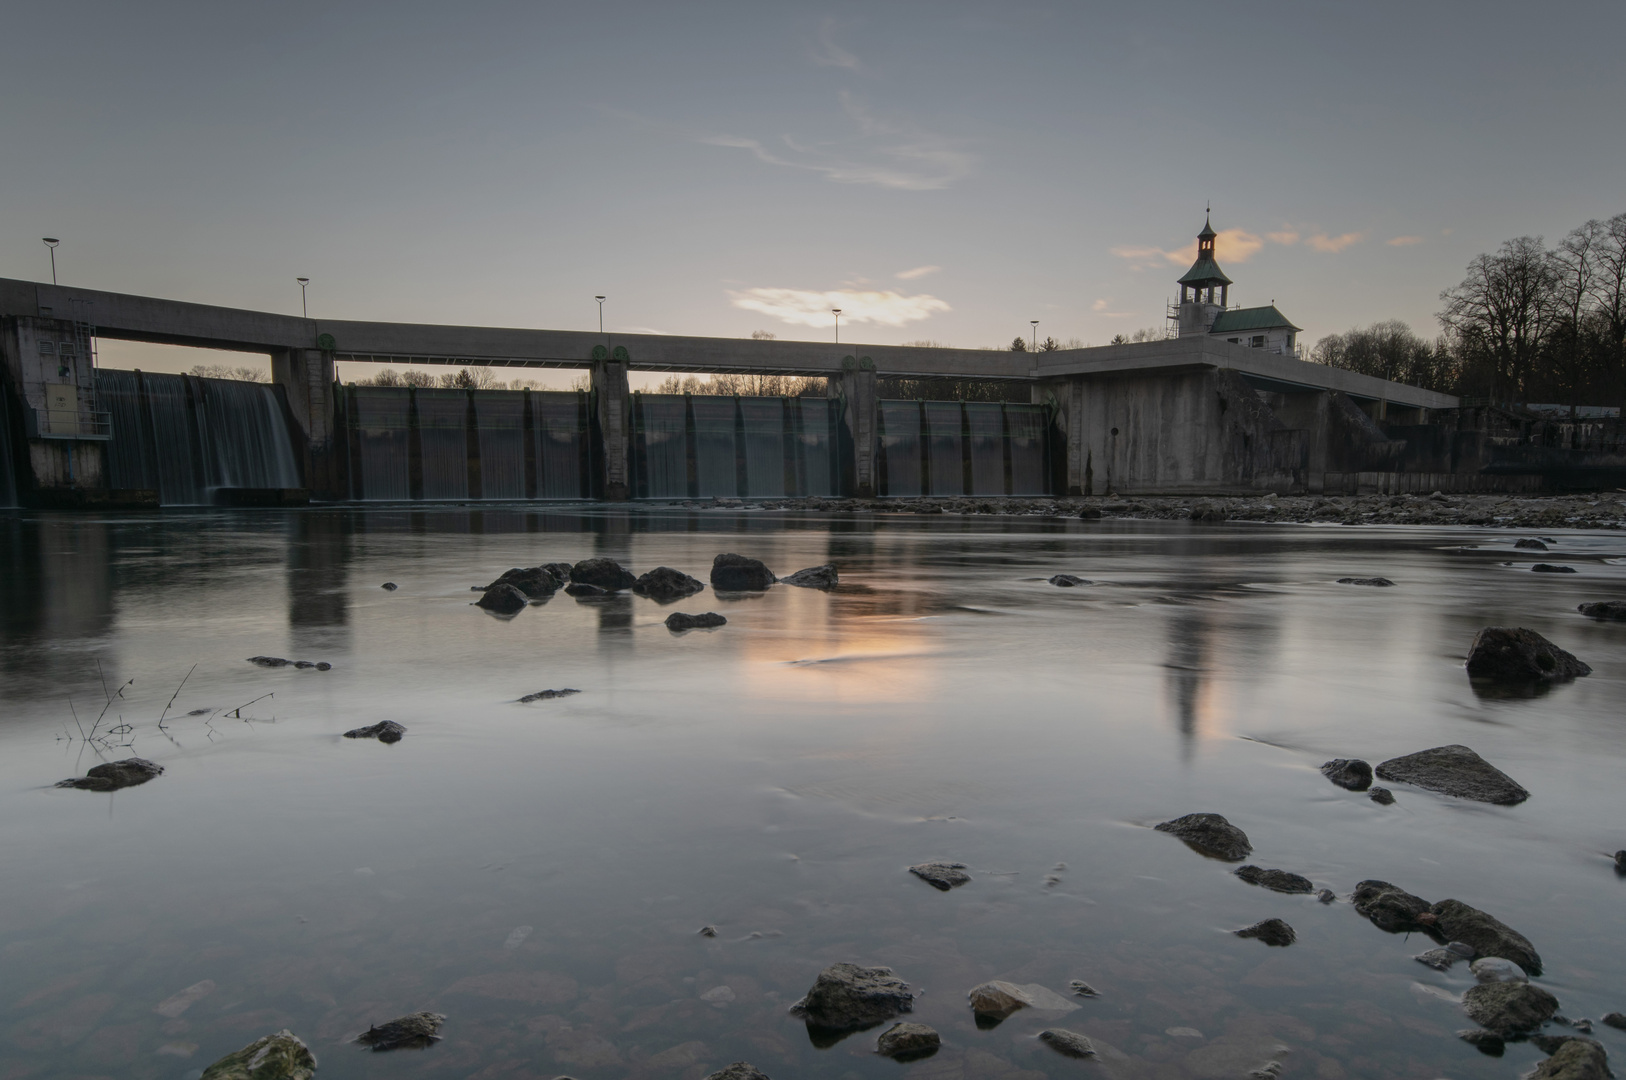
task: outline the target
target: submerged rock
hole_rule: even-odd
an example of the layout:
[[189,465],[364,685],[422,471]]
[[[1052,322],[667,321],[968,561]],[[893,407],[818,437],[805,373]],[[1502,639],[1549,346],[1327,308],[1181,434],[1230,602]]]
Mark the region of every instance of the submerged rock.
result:
[[1459,941],[1471,946],[1479,957],[1498,957],[1514,962],[1533,975],[1541,975],[1542,966],[1540,956],[1526,938],[1491,916],[1458,900],[1446,899],[1432,905],[1431,910],[1436,917],[1438,932],[1451,941]]
[[1359,586],[1372,587],[1391,587],[1395,584],[1389,579],[1382,577],[1361,578],[1353,577],[1338,578],[1336,583]]
[[398,588],[397,584],[393,582],[386,582],[381,585],[381,588],[387,591],[396,591]]
[[1613,1075],[1607,1065],[1607,1053],[1597,1041],[1572,1036],[1564,1039],[1550,1057],[1540,1062],[1529,1076],[1529,1080],[1606,1080]]
[[504,583],[488,588],[475,604],[483,609],[501,615],[512,615],[524,609],[529,603],[529,597],[515,586]]
[[1414,957],[1414,959],[1433,969],[1443,971],[1447,970],[1462,960],[1471,960],[1476,953],[1472,947],[1460,942],[1453,942],[1446,946],[1428,950]]
[[1523,628],[1487,627],[1478,632],[1471,645],[1465,666],[1470,677],[1512,682],[1546,682],[1565,681],[1590,674],[1591,668],[1572,654],[1558,647],[1537,632]]
[[1467,1015],[1482,1027],[1506,1038],[1534,1031],[1550,1018],[1558,1007],[1558,1000],[1543,988],[1525,983],[1478,983],[1463,994],[1463,1006]]
[[1038,1038],[1059,1053],[1069,1057],[1082,1058],[1095,1056],[1096,1051],[1089,1039],[1081,1034],[1065,1029],[1047,1029],[1039,1033]]
[[1542,563],[1538,563],[1531,566],[1530,571],[1540,573],[1559,573],[1572,574],[1577,572],[1574,568],[1566,565]]
[[1544,551],[1548,550],[1548,545],[1540,540],[1532,538],[1521,538],[1513,545],[1517,549],[1522,549],[1539,550]]
[[1316,893],[1316,897],[1319,902],[1323,904],[1330,904],[1335,902],[1337,898],[1335,894],[1329,889],[1323,888]]
[[1626,621],[1626,601],[1604,601],[1598,602],[1584,603],[1578,606],[1578,611],[1585,616],[1597,619],[1611,621]]
[[263,1037],[237,1051],[218,1060],[203,1071],[200,1080],[310,1080],[317,1067],[316,1059],[307,1046],[287,1028],[274,1034]]
[[782,579],[782,583],[799,587],[827,590],[836,588],[840,582],[835,564],[824,564],[819,566],[802,569]]
[[1524,969],[1512,961],[1496,956],[1488,956],[1473,960],[1470,970],[1477,981],[1482,983],[1495,982],[1528,982],[1528,976]]
[[373,1026],[355,1039],[356,1043],[370,1047],[375,1053],[399,1049],[423,1049],[441,1040],[438,1032],[446,1017],[441,1014],[424,1011],[406,1015],[377,1026]]
[[540,599],[549,597],[564,584],[566,579],[556,574],[547,567],[538,566],[527,568],[514,568],[507,571],[494,581],[485,587],[487,591],[499,585],[511,585],[531,599]]
[[1388,787],[1376,786],[1370,789],[1367,793],[1369,797],[1372,801],[1381,805],[1392,805],[1395,801],[1395,797]]
[[289,666],[292,662],[284,658],[260,655],[247,658],[247,661],[263,667],[282,667]]
[[711,612],[694,615],[674,612],[666,618],[665,624],[668,629],[674,632],[705,628],[715,628],[726,624],[726,618],[717,613]]
[[[731,1064],[722,1069],[707,1076],[703,1080],[769,1080],[768,1076],[749,1063],[742,1061]],[[566,1077],[559,1080],[567,1080]]]
[[1505,1049],[1505,1040],[1499,1035],[1493,1032],[1482,1029],[1469,1029],[1456,1032],[1457,1037],[1478,1049],[1489,1056],[1501,1057]]
[[355,739],[371,738],[387,744],[392,744],[400,741],[407,729],[398,723],[386,720],[370,726],[351,730],[344,733],[344,738]]
[[573,582],[565,587],[566,594],[579,599],[586,598],[612,596],[612,591],[594,584]]
[[1360,759],[1334,759],[1323,764],[1320,768],[1321,773],[1336,785],[1351,791],[1364,791],[1372,784],[1373,770],[1369,763]]
[[1376,775],[1384,780],[1408,783],[1437,793],[1500,805],[1514,805],[1528,799],[1529,792],[1466,746],[1455,744],[1428,749],[1382,762],[1376,767]]
[[132,757],[118,761],[99,764],[88,769],[85,776],[62,780],[54,786],[61,788],[73,788],[97,791],[112,791],[143,784],[163,773],[165,768],[146,759]]
[[704,583],[687,574],[667,566],[660,566],[639,577],[632,585],[632,591],[661,603],[670,603],[702,591],[705,587]]
[[777,581],[776,577],[761,561],[736,554],[727,553],[716,555],[709,579],[715,589],[727,591],[758,591],[765,590]]
[[1202,853],[1230,861],[1239,861],[1252,853],[1252,847],[1244,831],[1231,824],[1221,815],[1210,813],[1194,813],[1156,825],[1154,829],[1174,835]]
[[1403,932],[1415,930],[1426,924],[1419,921],[1421,917],[1431,915],[1429,902],[1387,882],[1376,880],[1365,880],[1357,884],[1352,899],[1355,910],[1381,929],[1391,932]]
[[697,932],[699,936],[710,938],[716,938],[718,935],[718,928],[713,925],[705,925]]
[[1060,587],[1073,587],[1094,584],[1089,580],[1069,574],[1057,574],[1048,579],[1048,583]]
[[1282,947],[1296,942],[1296,934],[1292,927],[1280,918],[1270,918],[1234,932],[1236,936],[1248,939],[1257,939],[1268,945]]
[[926,1056],[938,1049],[942,1041],[938,1032],[926,1025],[909,1022],[899,1022],[880,1035],[877,1041],[877,1053],[902,1060],[909,1060]]
[[952,888],[968,883],[972,879],[965,872],[966,864],[943,862],[928,862],[909,867],[909,872],[922,879],[941,891],[947,891]]
[[1085,981],[1076,979],[1069,982],[1069,988],[1075,995],[1090,998],[1099,997],[1099,992]]
[[914,996],[907,983],[895,976],[889,967],[864,967],[849,963],[836,963],[822,970],[808,994],[791,1007],[815,1026],[838,1030],[856,1028],[881,1022],[911,1011]]
[[549,689],[525,695],[517,700],[521,703],[529,703],[541,700],[551,700],[580,693],[578,689],[568,688],[557,689]]
[[638,579],[616,561],[606,557],[595,557],[578,562],[570,568],[570,581],[574,583],[593,585],[610,592],[631,588]]
[[1248,883],[1262,886],[1277,892],[1293,894],[1314,892],[1314,886],[1310,880],[1297,874],[1278,869],[1264,869],[1251,865],[1246,865],[1235,871],[1235,875]]
[[1619,1012],[1611,1012],[1606,1014],[1601,1018],[1601,1022],[1608,1026],[1621,1030],[1626,1030],[1626,1015]]
[[1023,987],[1001,980],[994,980],[979,985],[968,992],[968,997],[973,1012],[981,1016],[1001,1020],[1022,1008],[1034,1003]]

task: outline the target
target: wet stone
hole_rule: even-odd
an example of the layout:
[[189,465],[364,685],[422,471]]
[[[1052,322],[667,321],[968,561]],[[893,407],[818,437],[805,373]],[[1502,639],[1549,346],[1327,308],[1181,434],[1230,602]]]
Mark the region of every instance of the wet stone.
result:
[[1532,538],[1521,538],[1513,545],[1517,549],[1539,550],[1544,551],[1548,550],[1548,545],[1540,540]]
[[965,872],[966,864],[943,862],[928,862],[908,867],[910,872],[941,891],[947,891],[952,888],[966,884],[972,879]]
[[1571,574],[1579,572],[1572,567],[1566,565],[1543,563],[1538,563],[1531,566],[1531,571],[1538,573],[1554,573]]
[[[1613,1075],[1607,1067],[1607,1053],[1597,1041],[1572,1036],[1561,1040],[1558,1046],[1548,1051],[1551,1056],[1538,1064],[1534,1071],[1529,1074],[1530,1080],[1605,1080]],[[1530,1040],[1544,1050],[1549,1049],[1538,1041],[1539,1037]]]
[[376,1053],[400,1049],[423,1049],[441,1040],[438,1032],[447,1017],[441,1014],[424,1011],[410,1014],[394,1019],[382,1025],[374,1025],[355,1039],[356,1043],[369,1047]]
[[1429,902],[1387,882],[1376,880],[1366,880],[1357,884],[1352,900],[1355,910],[1381,929],[1391,932],[1401,932],[1414,930],[1425,924],[1418,921],[1424,916],[1431,914]]
[[934,1053],[942,1043],[939,1033],[929,1026],[910,1022],[898,1022],[879,1036],[877,1042],[877,1053],[902,1060],[916,1059]]
[[1373,777],[1372,765],[1362,759],[1334,759],[1323,764],[1320,768],[1321,773],[1336,785],[1351,791],[1364,791],[1371,785]]
[[1529,981],[1524,969],[1512,961],[1493,956],[1487,956],[1473,961],[1469,969],[1477,981],[1482,983],[1501,982],[1514,982],[1521,983]]
[[1388,760],[1376,766],[1376,775],[1383,780],[1407,783],[1442,794],[1500,805],[1515,805],[1529,798],[1529,792],[1466,746],[1455,744],[1437,747]]
[[1576,609],[1585,616],[1596,619],[1610,621],[1626,621],[1626,601],[1605,601],[1599,602],[1583,603]]
[[1258,885],[1277,892],[1293,894],[1314,892],[1313,883],[1308,879],[1297,874],[1278,869],[1262,869],[1256,866],[1246,865],[1235,871],[1235,875],[1248,883]]
[[1065,1029],[1046,1029],[1039,1033],[1038,1038],[1059,1053],[1069,1057],[1082,1058],[1095,1056],[1095,1048],[1088,1038],[1078,1033]]
[[289,1030],[283,1029],[275,1034],[263,1037],[237,1051],[218,1060],[203,1071],[200,1080],[310,1080],[317,1067],[316,1059],[307,1046]]
[[1611,1012],[1606,1014],[1601,1018],[1601,1022],[1606,1025],[1621,1030],[1626,1030],[1626,1015],[1619,1012]]
[[1240,861],[1252,853],[1252,847],[1245,833],[1239,828],[1231,824],[1221,815],[1210,813],[1194,813],[1156,825],[1154,829],[1174,835],[1202,853],[1230,861]]
[[824,564],[824,565],[802,569],[782,579],[782,583],[793,586],[826,590],[837,588],[840,581],[835,564]]
[[1069,984],[1069,988],[1075,995],[1090,998],[1099,997],[1099,992],[1089,984],[1081,980],[1072,980]]
[[703,1080],[769,1080],[766,1074],[747,1062],[741,1061],[730,1064],[722,1069],[707,1076]]
[[1477,984],[1463,994],[1463,1007],[1469,1017],[1484,1028],[1507,1038],[1536,1030],[1556,1012],[1558,1005],[1557,999],[1543,988],[1525,983],[1494,982]]
[[370,726],[351,730],[344,733],[344,738],[355,739],[375,739],[383,743],[392,744],[400,741],[406,732],[405,727],[393,721],[383,721]]
[[512,585],[504,583],[487,589],[475,605],[494,614],[514,614],[524,609],[529,603],[529,599],[524,592]]
[[1472,959],[1475,954],[1473,948],[1461,942],[1454,942],[1446,946],[1428,950],[1414,957],[1414,959],[1433,969],[1443,971],[1447,970],[1460,961]]
[[710,938],[716,938],[718,935],[718,927],[711,925],[705,925],[697,932],[699,936]]
[[999,1019],[1007,1017],[1016,1011],[1031,1004],[1031,1000],[1023,988],[1009,982],[996,980],[981,984],[969,991],[967,995],[973,1012],[981,1016]]
[[791,1007],[815,1026],[835,1030],[858,1028],[883,1021],[912,1010],[914,996],[907,983],[897,977],[887,967],[864,967],[849,963],[836,963],[821,972],[807,995]]
[[1626,849],[1616,851],[1613,857],[1617,873],[1626,874]]
[[1380,805],[1394,805],[1395,797],[1390,789],[1380,786],[1374,786],[1367,793],[1369,798],[1374,802]]
[[393,582],[386,582],[381,585],[381,588],[387,591],[395,591],[398,589],[398,585]]
[[552,700],[578,694],[579,690],[572,688],[548,689],[525,695],[517,700],[521,703],[529,703],[542,700]]
[[1234,932],[1238,937],[1259,940],[1270,946],[1284,947],[1293,944],[1296,940],[1296,933],[1290,925],[1278,918],[1270,918]]
[[696,629],[708,629],[726,625],[726,618],[717,613],[711,612],[694,615],[674,612],[666,618],[665,625],[670,631],[679,632]]
[[570,568],[570,581],[577,584],[592,585],[609,592],[624,590],[632,587],[638,579],[615,560],[605,557],[596,557],[578,562]]
[[1049,584],[1059,587],[1073,587],[1094,584],[1089,580],[1069,574],[1057,574],[1048,579]]
[[1572,654],[1558,647],[1537,632],[1524,628],[1488,627],[1479,631],[1471,644],[1465,666],[1470,677],[1517,683],[1545,683],[1566,681],[1589,675],[1592,669]]
[[1457,1032],[1457,1037],[1478,1049],[1489,1056],[1501,1057],[1505,1048],[1505,1040],[1499,1035],[1493,1032],[1482,1029],[1467,1029]]
[[667,566],[659,566],[639,577],[632,586],[632,592],[661,603],[668,603],[685,598],[705,589],[704,583],[687,574]]
[[584,598],[603,597],[611,595],[612,591],[595,584],[580,582],[573,582],[564,588],[567,595],[580,599]]
[[70,778],[59,782],[56,786],[60,788],[74,788],[97,791],[113,791],[143,784],[163,773],[165,768],[141,757],[99,764],[90,768],[84,777]]
[[711,583],[715,589],[727,591],[758,591],[765,590],[776,582],[777,578],[761,561],[732,553],[716,555],[710,575]]
[[1389,579],[1382,577],[1359,578],[1354,576],[1337,579],[1337,583],[1357,586],[1372,587],[1393,587],[1394,583]]
[[1541,958],[1528,939],[1488,914],[1455,899],[1446,899],[1432,905],[1431,910],[1436,917],[1436,930],[1449,941],[1462,942],[1474,949],[1477,956],[1502,958],[1513,962],[1532,975],[1540,975],[1542,971]]
[[527,568],[512,568],[484,588],[488,591],[500,585],[509,585],[517,589],[529,599],[541,599],[549,597],[565,583],[565,579],[557,575],[547,567],[539,566]]
[[1319,902],[1323,904],[1330,904],[1336,902],[1337,896],[1329,889],[1323,888],[1316,893],[1316,897]]

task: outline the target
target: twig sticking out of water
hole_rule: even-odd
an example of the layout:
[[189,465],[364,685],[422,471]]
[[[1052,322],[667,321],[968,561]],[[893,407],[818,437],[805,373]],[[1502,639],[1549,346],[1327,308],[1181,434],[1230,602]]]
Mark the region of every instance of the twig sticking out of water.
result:
[[241,709],[249,706],[260,700],[274,696],[274,692],[271,692],[246,702],[239,706],[227,711],[225,715],[231,716],[242,720]]
[[183,678],[169,701],[166,705],[158,721],[158,726],[161,731],[165,729],[164,722],[170,707],[172,707],[179,694],[197,666],[195,662]]

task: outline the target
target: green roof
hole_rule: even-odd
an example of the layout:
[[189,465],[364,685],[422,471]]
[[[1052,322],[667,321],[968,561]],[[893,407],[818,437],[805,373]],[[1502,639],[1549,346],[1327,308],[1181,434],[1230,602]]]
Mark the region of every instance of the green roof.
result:
[[1211,335],[1284,328],[1296,331],[1302,330],[1290,322],[1273,304],[1261,307],[1232,309],[1221,312],[1216,318],[1210,330]]
[[1232,281],[1221,270],[1212,258],[1199,257],[1190,269],[1178,280],[1178,284],[1202,287],[1210,284],[1229,285]]

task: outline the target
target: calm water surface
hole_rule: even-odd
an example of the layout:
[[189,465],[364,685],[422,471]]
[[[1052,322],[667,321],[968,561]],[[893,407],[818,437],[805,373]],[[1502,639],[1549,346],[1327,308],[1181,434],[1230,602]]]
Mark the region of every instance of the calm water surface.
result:
[[[1626,1010],[1626,889],[1608,855],[1626,844],[1622,786],[1626,626],[1582,620],[1577,602],[1626,597],[1626,540],[1606,534],[1553,534],[1571,576],[1534,575],[1506,532],[938,518],[821,520],[772,513],[447,510],[0,517],[0,1002],[0,1077],[183,1078],[262,1034],[289,1026],[318,1053],[321,1077],[696,1078],[739,1058],[784,1078],[1237,1077],[1275,1057],[1288,1077],[1509,1077],[1543,1056],[1526,1044],[1492,1060],[1454,1038],[1469,972],[1434,973],[1410,958],[1432,943],[1382,933],[1348,907],[1256,889],[1149,825],[1191,811],[1219,811],[1249,833],[1258,865],[1298,871],[1343,896],[1368,876],[1484,908],[1533,940],[1567,1016]],[[702,577],[723,550],[758,556],[780,573],[833,560],[843,583],[833,594],[780,586],[750,599],[551,601],[501,621],[472,606],[470,589],[510,567],[608,554],[639,572],[665,563]],[[913,1017],[943,1032],[941,1053],[907,1066],[873,1055],[875,1030],[821,1048],[786,1010],[826,964],[885,963],[924,992]],[[1453,741],[1470,745],[1533,792],[1514,809],[1465,803],[1397,785],[1392,808],[1331,786],[1315,769],[1335,755],[1382,759]],[[1460,667],[1473,632],[1491,623],[1531,626],[1594,665],[1594,675],[1536,698],[1481,698]],[[964,993],[993,977],[1065,991],[1074,978],[1102,991],[1068,1014],[1024,1012],[986,1031],[973,1024]],[[368,1054],[341,1042],[369,1024],[425,1007],[448,1015],[444,1042],[422,1053]],[[132,752],[163,764],[162,778],[109,796],[49,784]],[[945,895],[906,874],[908,864],[941,857],[969,864],[975,880]],[[1062,1059],[1033,1038],[1048,1025],[1085,1032],[1103,1051],[1097,1062]],[[1274,915],[1297,928],[1298,944],[1274,949],[1227,932]],[[79,741],[106,703],[103,685],[128,685],[100,724],[130,726],[109,750]],[[726,628],[673,636],[661,623],[670,610],[723,612]],[[341,732],[389,718],[410,729],[397,746],[341,739]],[[261,669],[243,661],[256,653],[332,662],[331,672]],[[1380,574],[1397,588],[1353,589],[1333,579]],[[565,686],[581,694],[526,705],[520,695]],[[1095,585],[1058,590],[1043,579],[1064,571]],[[1601,1026],[1597,1035],[1619,1058],[1626,1035]]]

